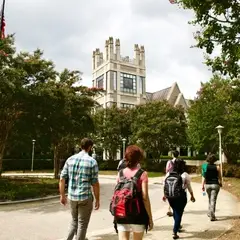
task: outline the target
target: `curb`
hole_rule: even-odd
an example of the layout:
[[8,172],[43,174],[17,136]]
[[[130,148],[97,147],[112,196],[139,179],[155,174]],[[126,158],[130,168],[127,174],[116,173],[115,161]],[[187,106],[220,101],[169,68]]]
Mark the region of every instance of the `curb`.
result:
[[50,196],[42,198],[38,198],[30,199],[22,200],[12,201],[0,202],[0,206],[12,205],[17,204],[30,203],[34,202],[38,202],[52,200],[56,199],[60,197],[60,195],[56,195],[54,196]]

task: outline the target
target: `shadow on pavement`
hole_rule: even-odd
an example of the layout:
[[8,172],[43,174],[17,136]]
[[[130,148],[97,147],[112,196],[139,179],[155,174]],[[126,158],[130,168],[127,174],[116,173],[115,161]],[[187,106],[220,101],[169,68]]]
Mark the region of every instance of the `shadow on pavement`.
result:
[[207,217],[207,210],[188,210],[183,212],[185,213],[183,214],[191,214],[202,215],[206,215]]
[[240,219],[240,216],[220,216],[218,217],[217,215],[217,221],[233,220],[235,220]]
[[[161,231],[170,231],[172,234],[173,226],[174,225],[164,225],[160,226],[154,226],[153,230],[149,231],[148,234],[151,234],[152,232]],[[190,225],[188,224],[184,224],[183,226],[183,230],[186,231],[185,229],[188,228],[186,227]]]
[[224,229],[220,230],[207,230],[203,232],[185,232],[183,233],[188,235],[183,237],[185,239],[197,239],[195,238],[202,239],[213,239],[220,235],[224,232]]
[[118,236],[115,232],[115,234],[111,233],[109,234],[98,235],[93,238],[89,238],[89,240],[93,239],[96,240],[118,240]]

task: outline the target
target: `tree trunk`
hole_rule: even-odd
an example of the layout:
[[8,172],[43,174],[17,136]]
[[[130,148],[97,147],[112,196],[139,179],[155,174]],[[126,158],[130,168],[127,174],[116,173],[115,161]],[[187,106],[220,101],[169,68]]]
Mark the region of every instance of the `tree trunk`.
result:
[[9,132],[11,128],[11,126],[8,126],[8,128],[6,127],[5,129],[1,128],[0,131],[2,131],[0,135],[0,176],[1,176],[3,169],[3,161],[4,153],[6,145],[7,140],[8,138]]
[[0,178],[3,170],[2,166],[3,168],[3,160],[5,145],[5,143],[2,143],[0,146]]
[[59,166],[60,162],[59,155],[59,150],[57,145],[55,145],[54,148],[54,178],[57,179],[59,178]]

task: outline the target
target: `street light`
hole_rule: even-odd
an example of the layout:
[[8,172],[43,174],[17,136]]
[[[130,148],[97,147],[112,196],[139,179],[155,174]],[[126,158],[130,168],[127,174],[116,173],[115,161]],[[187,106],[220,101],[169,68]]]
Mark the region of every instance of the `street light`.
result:
[[222,131],[224,127],[220,125],[215,128],[217,129],[219,136],[219,154],[220,168],[222,179],[223,181],[223,171],[222,156],[222,142],[221,137]]
[[92,158],[96,160],[96,155],[97,157],[96,152],[95,146],[91,149],[93,150],[92,157]]
[[126,138],[124,138],[122,139],[123,145],[123,158],[125,153],[125,152]]
[[34,157],[35,143],[37,141],[33,139],[32,142],[32,160],[31,167],[31,171],[33,171],[34,161]]

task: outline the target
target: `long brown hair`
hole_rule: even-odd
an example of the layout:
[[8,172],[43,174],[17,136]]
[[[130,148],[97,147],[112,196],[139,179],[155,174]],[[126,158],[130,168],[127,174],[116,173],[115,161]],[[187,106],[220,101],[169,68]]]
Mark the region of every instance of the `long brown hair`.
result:
[[127,165],[127,167],[132,168],[136,167],[139,162],[143,159],[143,150],[137,146],[135,145],[131,145],[127,147],[125,154],[125,158]]

